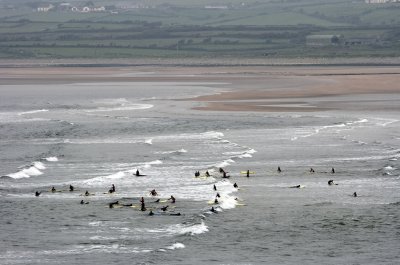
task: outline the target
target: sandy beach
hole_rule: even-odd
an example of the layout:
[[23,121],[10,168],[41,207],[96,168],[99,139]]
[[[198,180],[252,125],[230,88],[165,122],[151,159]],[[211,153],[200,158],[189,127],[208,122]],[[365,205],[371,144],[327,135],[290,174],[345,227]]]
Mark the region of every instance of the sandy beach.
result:
[[[20,85],[25,84],[95,83],[118,82],[191,82],[210,83],[221,89],[221,93],[190,98],[185,100],[201,102],[201,106],[194,107],[198,110],[221,111],[311,112],[316,111],[338,109],[350,110],[355,107],[350,103],[357,101],[357,97],[343,104],[337,97],[343,96],[389,94],[400,93],[400,67],[394,66],[375,67],[371,66],[224,66],[217,67],[138,66],[134,67],[26,67],[0,68],[0,84]],[[383,109],[385,104],[381,106],[373,108]]]

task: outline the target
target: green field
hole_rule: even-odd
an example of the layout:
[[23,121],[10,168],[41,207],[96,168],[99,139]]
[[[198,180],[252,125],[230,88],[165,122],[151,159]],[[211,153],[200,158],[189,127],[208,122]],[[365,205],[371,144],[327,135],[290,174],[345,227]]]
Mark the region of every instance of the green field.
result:
[[[319,1],[315,0],[257,1],[216,1],[203,0],[192,2],[180,0],[156,0],[149,3],[144,1],[139,3],[149,5],[138,8],[125,8],[126,2],[113,1],[111,7],[108,1],[91,1],[96,5],[104,4],[109,9],[105,12],[81,13],[57,9],[47,12],[36,12],[34,7],[37,2],[25,0],[17,6],[10,0],[0,2],[0,58],[131,58],[214,57],[297,57],[350,57],[355,56],[374,57],[400,56],[400,3],[386,4],[366,4],[362,1]],[[310,45],[305,38],[309,35],[340,35],[340,42],[333,45]],[[86,2],[70,1],[75,5],[82,5]],[[225,8],[204,8],[208,5]]]

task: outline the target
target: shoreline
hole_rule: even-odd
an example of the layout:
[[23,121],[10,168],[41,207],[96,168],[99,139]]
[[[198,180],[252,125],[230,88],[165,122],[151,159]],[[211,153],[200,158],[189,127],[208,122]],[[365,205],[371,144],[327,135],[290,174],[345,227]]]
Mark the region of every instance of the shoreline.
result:
[[327,58],[321,57],[319,58],[162,58],[112,59],[90,59],[78,58],[70,59],[66,58],[62,59],[2,59],[0,62],[0,67],[5,67],[9,68],[18,67],[97,67],[133,67],[148,66],[177,67],[181,66],[190,67],[232,67],[255,66],[335,66],[400,66],[400,57],[359,57],[347,58],[341,57]]
[[[190,101],[194,102],[193,110],[210,111],[300,112],[310,112],[334,110],[340,109],[347,110],[353,110],[355,105],[360,105],[359,108],[375,110],[388,109],[384,102],[369,106],[367,101],[362,104],[355,98],[343,100],[339,97],[346,97],[385,94],[400,94],[400,67],[394,66],[377,67],[367,66],[312,66],[308,65],[286,66],[229,66],[209,67],[205,66],[182,67],[151,66],[147,65],[132,67],[62,67],[58,66],[40,67],[0,67],[0,85],[23,85],[93,83],[144,82],[196,83],[215,88],[215,94],[205,95],[183,99],[177,99],[177,101]],[[392,105],[393,110],[399,110],[400,106]]]

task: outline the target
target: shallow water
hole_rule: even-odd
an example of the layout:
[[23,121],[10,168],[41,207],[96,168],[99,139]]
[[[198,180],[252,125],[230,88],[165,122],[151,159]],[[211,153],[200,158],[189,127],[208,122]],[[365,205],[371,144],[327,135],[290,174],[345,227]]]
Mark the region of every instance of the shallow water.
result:
[[[399,263],[400,173],[400,123],[396,111],[367,111],[306,113],[244,113],[195,111],[188,108],[196,103],[172,99],[219,92],[217,84],[177,83],[150,83],[131,83],[1,86],[0,125],[0,175],[1,232],[0,263],[5,264],[276,264],[393,264]],[[139,210],[139,200],[142,195],[155,216]],[[224,167],[232,177],[228,180],[221,179],[218,167]],[[210,178],[193,178],[196,170],[212,173]],[[214,183],[221,196],[219,205],[210,205],[215,197]],[[116,201],[133,207],[109,208],[108,203]],[[172,195],[178,200],[175,204],[169,202],[153,203],[157,198],[165,201]],[[257,172],[248,178],[239,172],[247,169]],[[150,189],[156,189],[160,196],[154,198],[149,195]],[[136,177],[132,174],[138,169],[147,176]],[[366,95],[360,99],[369,102],[376,97]],[[113,183],[117,193],[107,193]],[[399,101],[396,97],[387,96],[389,102]],[[211,206],[215,206],[219,213],[210,213]],[[77,191],[68,192],[69,185],[73,185]],[[327,185],[330,178],[339,185]],[[159,207],[170,206],[165,214]],[[239,190],[233,189],[233,182],[238,182]],[[34,191],[43,191],[39,197],[34,196]],[[87,189],[93,196],[82,196]],[[49,192],[53,186],[61,192]],[[81,199],[90,204],[80,205]],[[311,166],[316,173],[308,173]],[[275,172],[280,165],[282,173]],[[288,187],[302,185],[301,189]],[[336,174],[330,173],[333,166]]]

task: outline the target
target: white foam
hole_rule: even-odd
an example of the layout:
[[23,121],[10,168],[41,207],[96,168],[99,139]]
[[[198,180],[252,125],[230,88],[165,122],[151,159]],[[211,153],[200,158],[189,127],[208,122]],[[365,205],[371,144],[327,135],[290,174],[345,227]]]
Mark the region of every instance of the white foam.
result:
[[33,165],[34,167],[40,170],[42,170],[46,169],[45,165],[41,162],[34,162]]
[[35,110],[29,111],[18,113],[18,115],[25,115],[38,113],[43,112],[47,112],[50,110],[46,109],[41,109],[39,110]]
[[387,166],[383,168],[385,169],[383,170],[394,170],[397,169],[391,166]]
[[165,248],[172,250],[178,249],[182,249],[185,248],[185,245],[181,243],[177,243],[179,242],[175,243],[172,245]]
[[215,165],[216,167],[221,168],[228,166],[232,163],[235,163],[235,161],[231,159],[227,159],[229,160],[226,160],[222,162]]
[[160,160],[156,160],[149,162],[145,163],[144,168],[149,168],[153,165],[159,165],[164,163]]
[[145,144],[152,145],[152,140],[154,139],[147,139],[146,141],[145,139]]
[[178,150],[170,151],[154,152],[157,154],[176,154],[187,153],[187,150],[182,148],[183,149]]
[[121,111],[140,110],[148,109],[154,107],[154,105],[150,104],[130,104],[126,106],[108,107],[100,107],[96,109],[88,110],[84,110],[89,113],[98,112],[102,112]]
[[48,157],[43,159],[47,160],[45,161],[53,162],[57,162],[58,160],[58,158],[56,157]]
[[179,225],[173,225],[169,227],[168,227],[166,231],[171,234],[179,234],[183,235],[185,234],[196,235],[204,233],[209,231],[207,226],[205,225],[203,221],[199,224],[189,225],[177,224]]
[[[15,179],[28,178],[32,176],[36,176],[44,174],[38,168],[33,165],[34,166],[28,167],[30,168],[25,168],[20,171],[15,173],[9,174],[7,176]],[[36,163],[41,163],[39,162],[38,162]]]

